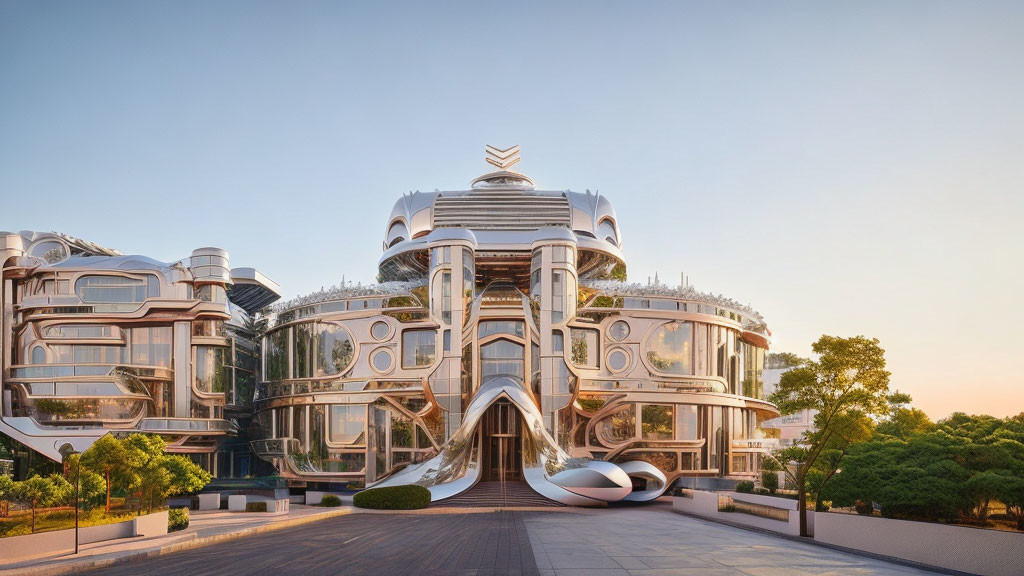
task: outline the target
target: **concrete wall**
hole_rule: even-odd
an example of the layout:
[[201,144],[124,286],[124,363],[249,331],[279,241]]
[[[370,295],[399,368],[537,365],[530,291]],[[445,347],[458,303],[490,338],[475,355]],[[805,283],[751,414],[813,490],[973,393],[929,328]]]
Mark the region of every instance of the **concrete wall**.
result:
[[221,493],[203,493],[198,495],[198,510],[202,511],[209,510],[217,510],[220,508],[221,500]]
[[911,561],[943,568],[991,576],[1019,576],[1024,573],[1024,561],[1020,558],[1024,547],[1024,534],[1019,533],[836,513],[815,513],[815,540],[828,544]]
[[[788,535],[799,536],[799,522],[798,501],[770,496],[729,492],[689,491],[693,498],[682,496],[673,497],[673,509],[676,511],[720,522],[753,527]],[[745,502],[781,508],[788,511],[788,521],[771,519],[740,512],[719,512],[718,507],[719,495],[731,497],[734,501]],[[812,535],[814,531],[814,512],[808,512],[808,530]]]
[[[74,550],[75,533],[74,528],[13,537],[0,538],[0,559],[5,563],[13,563],[43,557],[60,555]],[[79,528],[79,545],[136,536],[145,537],[167,534],[168,526],[168,511],[163,511],[117,523]]]
[[328,494],[332,494],[339,497],[340,500],[343,496],[338,493],[334,493],[328,492],[307,490],[305,497],[305,505],[309,506],[320,505],[324,496]]
[[287,514],[290,510],[290,498],[278,499],[274,499],[263,496],[255,495],[230,495],[228,498],[228,510],[245,512],[247,503],[256,502],[267,502],[267,513],[280,514]]

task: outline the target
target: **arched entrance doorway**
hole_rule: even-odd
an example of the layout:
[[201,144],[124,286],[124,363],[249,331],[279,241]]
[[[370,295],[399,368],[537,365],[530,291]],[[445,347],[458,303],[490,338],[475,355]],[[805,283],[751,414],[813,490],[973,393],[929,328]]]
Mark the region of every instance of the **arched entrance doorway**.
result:
[[482,468],[481,480],[487,482],[511,482],[522,481],[522,418],[517,409],[506,399],[501,399],[488,408],[481,422]]

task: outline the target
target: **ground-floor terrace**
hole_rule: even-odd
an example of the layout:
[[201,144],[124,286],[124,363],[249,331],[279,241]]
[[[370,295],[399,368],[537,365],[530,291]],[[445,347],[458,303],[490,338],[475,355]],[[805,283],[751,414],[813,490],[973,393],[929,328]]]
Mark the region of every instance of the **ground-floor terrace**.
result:
[[556,508],[549,511],[479,511],[434,507],[413,513],[356,513],[110,567],[92,573],[116,576],[141,574],[248,575],[272,574],[278,576],[295,574],[452,575],[526,574],[559,576],[578,575],[747,575],[912,575],[932,572],[826,548],[806,542],[718,524],[672,512],[670,506],[662,501],[640,506],[615,506],[603,509]]

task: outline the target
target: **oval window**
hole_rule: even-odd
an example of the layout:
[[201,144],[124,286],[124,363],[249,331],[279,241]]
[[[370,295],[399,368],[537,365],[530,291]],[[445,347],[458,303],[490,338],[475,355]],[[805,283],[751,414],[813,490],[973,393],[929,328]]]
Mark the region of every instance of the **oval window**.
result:
[[629,358],[626,352],[620,349],[615,349],[608,356],[608,368],[614,372],[619,372],[626,369],[629,364]]
[[386,322],[378,321],[371,326],[371,336],[376,340],[380,341],[386,339],[391,330],[389,325]]
[[629,336],[630,330],[629,324],[627,322],[620,320],[620,321],[613,322],[609,328],[609,336],[616,341],[620,341]]
[[393,361],[390,352],[385,349],[380,349],[373,354],[371,361],[374,369],[379,372],[385,372],[390,369]]

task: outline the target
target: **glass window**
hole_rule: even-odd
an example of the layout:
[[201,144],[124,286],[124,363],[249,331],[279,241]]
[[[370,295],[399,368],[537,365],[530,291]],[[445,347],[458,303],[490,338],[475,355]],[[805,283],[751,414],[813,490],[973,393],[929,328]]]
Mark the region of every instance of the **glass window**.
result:
[[622,350],[617,349],[611,352],[608,357],[608,368],[613,371],[618,372],[627,368],[629,361],[627,354]]
[[698,440],[697,415],[697,406],[693,405],[676,405],[676,421],[677,439],[682,440]]
[[433,363],[435,356],[435,351],[436,331],[430,330],[405,330],[402,335],[402,345],[403,355],[402,364],[403,368],[410,368],[422,366],[427,366]]
[[521,380],[524,378],[524,350],[523,346],[508,340],[500,339],[480,347],[481,363],[481,383],[485,383],[494,377],[507,376]]
[[598,426],[601,436],[614,443],[616,443],[632,440],[635,436],[635,405],[629,404],[616,410],[608,416],[601,420]]
[[374,323],[371,327],[371,335],[374,339],[379,341],[385,339],[390,333],[390,327],[387,323],[382,321],[379,321]]
[[524,322],[512,320],[491,320],[489,321],[481,321],[479,325],[479,337],[483,338],[490,335],[497,334],[509,334],[517,336],[521,338],[524,337]]
[[443,330],[443,352],[451,352],[451,330]]
[[312,362],[313,347],[312,344],[313,335],[312,328],[312,323],[297,324],[293,328],[293,342],[294,346],[293,355],[293,378],[308,378],[312,376],[313,369]]
[[613,341],[620,341],[629,336],[630,332],[629,324],[627,322],[619,320],[611,324],[609,328],[609,335]]
[[46,357],[44,348],[40,346],[37,346],[32,349],[31,356],[31,364],[46,364]]
[[352,444],[364,438],[364,434],[366,423],[366,405],[330,405],[329,436],[332,443]]
[[347,369],[353,359],[354,353],[354,344],[348,331],[344,328],[333,324],[319,323],[315,326],[318,331],[316,341],[316,376],[327,376],[337,374]]
[[371,360],[373,367],[378,371],[385,372],[391,368],[392,360],[390,353],[383,349],[376,351]]
[[642,433],[643,439],[652,440],[673,440],[673,408],[671,405],[649,404],[644,404],[641,411]]
[[83,302],[96,303],[134,303],[143,302],[146,297],[146,283],[142,280],[119,276],[105,276],[94,275],[80,277],[75,284],[76,293]]
[[598,331],[590,329],[577,329],[575,328],[571,330],[572,349],[571,350],[571,359],[574,364],[579,367],[591,367],[595,368],[599,366],[599,348]]
[[451,308],[452,304],[451,299],[451,273],[446,271],[442,275],[442,293],[441,314],[443,322],[447,323],[451,323]]
[[50,338],[84,339],[91,338],[107,338],[112,336],[112,329],[110,326],[88,325],[64,325],[62,326],[51,326],[45,329],[45,337]]
[[671,322],[658,327],[648,340],[646,347],[647,358],[656,371],[669,374],[688,375],[692,374],[692,324],[688,322]]
[[225,392],[230,374],[230,349],[224,347],[206,346],[195,346],[196,356],[194,369],[195,389],[204,393],[214,393],[219,394]]
[[131,355],[131,364],[170,367],[171,363],[172,341],[172,328],[168,326],[162,327],[136,328],[130,329]]
[[42,259],[48,264],[53,264],[64,260],[67,256],[67,251],[62,243],[57,241],[45,241],[37,244],[31,248],[30,255]]
[[227,302],[227,297],[225,287],[218,285],[203,285],[195,288],[195,294],[198,299],[202,301],[225,303]]
[[289,377],[288,372],[288,336],[289,330],[286,328],[270,333],[266,338],[266,363],[267,369],[266,380],[271,381],[285,379]]
[[618,245],[617,235],[614,226],[610,220],[604,219],[599,224],[597,233],[598,237],[602,238],[615,245]]
[[552,302],[551,322],[556,323],[561,322],[564,317],[566,295],[563,280],[563,271],[552,271],[552,284],[551,288]]
[[562,332],[557,330],[552,332],[552,343],[553,351],[561,354],[564,350],[564,340]]

